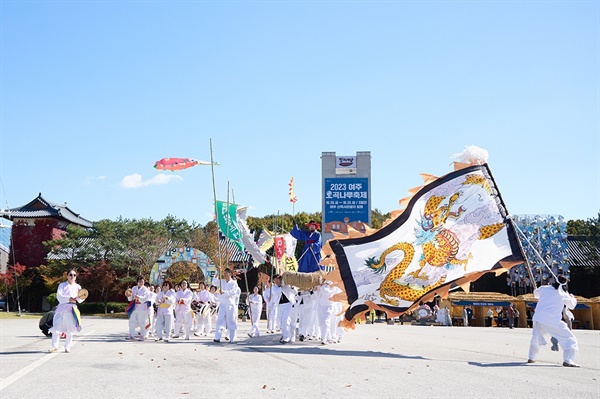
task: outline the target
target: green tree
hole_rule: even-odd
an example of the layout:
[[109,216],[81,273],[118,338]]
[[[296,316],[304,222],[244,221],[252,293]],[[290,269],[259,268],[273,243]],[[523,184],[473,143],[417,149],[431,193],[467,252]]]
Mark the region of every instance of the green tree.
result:
[[166,279],[176,283],[180,282],[184,279],[191,283],[195,283],[205,281],[205,277],[203,274],[201,269],[195,264],[191,262],[184,261],[180,261],[172,265],[166,272]]
[[382,213],[379,209],[375,208],[375,209],[371,211],[371,227],[375,229],[380,229],[383,225],[384,222],[391,217],[391,213],[389,212],[385,214]]

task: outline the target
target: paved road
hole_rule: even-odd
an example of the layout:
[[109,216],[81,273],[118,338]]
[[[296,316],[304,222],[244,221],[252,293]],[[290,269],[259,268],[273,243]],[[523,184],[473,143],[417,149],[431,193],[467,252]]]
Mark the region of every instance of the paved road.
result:
[[539,363],[525,364],[531,331],[526,329],[403,326],[386,324],[362,325],[347,333],[341,343],[323,346],[313,341],[284,345],[277,343],[279,335],[266,335],[252,339],[246,336],[251,324],[240,321],[239,343],[214,343],[211,338],[195,338],[167,343],[125,341],[127,319],[83,318],[83,331],[76,339],[70,353],[46,353],[51,341],[39,332],[36,319],[0,319],[0,398],[65,398],[64,390],[73,390],[71,397],[79,399],[94,398],[243,398],[372,398],[550,398],[561,397],[600,398],[600,331],[575,330],[581,348],[576,360],[583,366],[579,369],[562,367],[562,354],[543,348]]

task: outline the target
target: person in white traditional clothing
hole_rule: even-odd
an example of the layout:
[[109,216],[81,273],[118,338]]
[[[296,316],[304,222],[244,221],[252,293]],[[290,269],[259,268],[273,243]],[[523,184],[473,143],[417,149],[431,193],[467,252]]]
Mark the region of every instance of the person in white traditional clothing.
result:
[[290,342],[294,339],[296,321],[294,316],[298,316],[296,312],[292,312],[292,308],[296,302],[297,291],[296,288],[286,284],[281,275],[279,275],[274,276],[274,286],[279,286],[281,293],[277,309],[278,319],[278,324],[281,330],[282,335],[279,343],[286,344]]
[[320,327],[321,339],[321,344],[324,345],[332,342],[331,323],[333,312],[333,302],[329,299],[334,295],[334,291],[331,285],[332,281],[326,280],[320,287],[315,288],[317,296],[318,312],[318,318]]
[[563,308],[565,306],[569,309],[574,309],[578,301],[570,294],[562,288],[567,282],[566,277],[560,274],[552,285],[541,286],[534,290],[534,297],[539,298],[533,318],[533,328],[529,351],[528,363],[534,363],[537,359],[541,347],[547,343],[543,335],[549,335],[556,338],[563,349],[563,366],[568,367],[580,367],[574,361],[575,355],[578,348],[578,343],[576,337],[568,327],[562,320]]
[[469,322],[468,315],[467,307],[465,306],[463,309],[462,313],[463,319],[463,323],[465,327],[467,327],[469,326]]
[[216,299],[212,293],[208,291],[205,283],[200,281],[199,286],[199,291],[197,295],[198,300],[199,311],[197,316],[198,320],[197,325],[198,325],[197,330],[194,334],[196,336],[200,336],[202,335],[207,336],[210,332],[212,328],[212,322],[211,307],[215,305]]
[[278,315],[278,305],[281,293],[280,287],[270,281],[267,284],[267,286],[263,292],[263,297],[266,303],[267,317],[267,333],[274,333],[280,327],[277,325]]
[[52,333],[52,344],[49,351],[54,352],[58,350],[60,336],[64,333],[66,337],[65,342],[65,352],[69,354],[71,347],[73,337],[80,329],[75,312],[77,308],[77,303],[83,300],[77,297],[80,289],[81,291],[81,286],[75,282],[77,273],[73,268],[67,272],[67,281],[60,283],[57,289],[57,297],[59,304],[54,312],[53,325],[49,331]]
[[[217,292],[217,288],[215,285],[211,285],[209,292],[213,295],[215,299],[215,303],[211,307],[211,316],[210,320],[212,325],[216,325],[216,322],[218,314],[218,310],[220,303],[220,294],[219,296]],[[207,332],[210,334],[211,331]],[[211,325],[211,329],[212,331],[212,327]]]
[[156,298],[155,288],[154,285],[150,285],[149,283],[144,284],[149,289],[149,294],[146,303],[148,307],[148,323],[150,327],[146,329],[146,334],[145,339],[152,335],[152,331],[154,330],[155,323],[155,319],[154,306]]
[[157,336],[156,341],[162,341],[164,336],[164,341],[169,343],[169,341],[173,327],[173,312],[176,301],[176,295],[173,289],[170,281],[163,281],[163,288],[157,295],[156,302],[158,306],[157,313],[156,328]]
[[[155,297],[155,306],[154,304],[155,311],[154,316],[155,314],[155,322],[154,322],[152,331],[154,336],[158,336],[157,329],[158,308],[158,305]],[[155,294],[158,298],[158,294],[162,291],[162,286],[158,283],[155,287]]]
[[259,293],[259,287],[255,286],[252,294],[248,296],[246,302],[249,307],[249,310],[251,322],[251,328],[248,336],[252,338],[260,336],[260,330],[259,326],[260,318],[262,311],[262,306],[263,302],[262,297]]
[[[344,328],[338,324],[342,321],[343,315],[343,304],[338,301],[332,301],[332,307],[331,326],[331,331],[332,339],[334,343],[339,343],[342,339],[345,332]],[[336,286],[332,286],[332,296],[342,292],[340,288]]]
[[240,290],[236,280],[232,279],[232,271],[227,267],[224,272],[224,279],[220,283],[219,293],[220,301],[216,324],[216,328],[214,342],[220,342],[225,327],[228,331],[230,343],[235,343],[237,326],[237,320],[238,312],[236,303]]
[[303,341],[308,338],[309,334],[309,330],[312,331],[312,324],[314,321],[314,310],[315,308],[313,298],[313,294],[312,290],[304,290],[299,293],[298,308],[299,318],[298,337],[299,341]]
[[182,280],[180,284],[181,288],[176,294],[176,306],[175,310],[176,318],[175,334],[172,338],[179,338],[179,333],[183,326],[184,336],[186,340],[190,340],[190,333],[192,325],[192,313],[191,306],[193,299],[193,293],[188,287],[188,280]]
[[134,340],[136,335],[136,328],[139,328],[139,332],[140,336],[138,340],[143,341],[146,335],[148,320],[148,307],[146,303],[149,297],[150,292],[146,286],[145,288],[145,279],[141,275],[137,277],[137,285],[132,288],[131,295],[127,297],[128,301],[135,301],[135,307],[129,319],[129,335],[126,339]]
[[438,308],[436,313],[435,315],[436,317],[435,322],[443,325],[447,325],[446,309],[444,308]]

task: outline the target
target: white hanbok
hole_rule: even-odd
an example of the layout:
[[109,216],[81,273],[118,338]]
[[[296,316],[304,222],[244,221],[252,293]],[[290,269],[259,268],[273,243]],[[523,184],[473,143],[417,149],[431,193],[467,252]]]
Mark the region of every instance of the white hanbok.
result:
[[209,334],[212,329],[212,313],[211,308],[216,302],[215,295],[205,289],[198,293],[198,300],[200,307],[200,311],[197,317],[199,318],[198,323],[197,334],[199,335],[204,334],[205,336]]
[[60,336],[63,332],[66,336],[65,345],[65,351],[70,351],[73,335],[76,335],[81,328],[74,314],[77,304],[70,302],[70,298],[77,298],[77,302],[83,302],[77,296],[81,286],[76,283],[69,284],[66,280],[60,284],[57,289],[57,297],[59,304],[54,312],[53,325],[49,331],[52,333],[52,350],[57,350]]
[[139,328],[140,335],[140,339],[143,340],[149,327],[148,307],[147,302],[150,295],[150,290],[144,286],[140,287],[137,285],[132,288],[131,296],[127,298],[130,301],[135,300],[135,307],[129,319],[129,338],[131,339],[135,338],[136,328]]
[[267,331],[272,333],[280,327],[277,323],[278,319],[278,305],[281,294],[281,288],[275,284],[273,284],[263,292],[263,298],[265,299],[267,308]]
[[332,343],[333,338],[331,332],[331,324],[333,312],[333,303],[330,299],[335,293],[332,287],[328,283],[323,283],[317,290],[318,317],[322,344]]
[[184,331],[186,341],[190,338],[190,334],[193,321],[192,316],[191,304],[194,298],[194,295],[192,291],[186,288],[185,290],[181,289],[176,294],[176,306],[175,310],[176,316],[175,337],[178,337],[178,334],[181,330],[182,324]]
[[540,348],[547,343],[543,335],[549,335],[556,338],[563,349],[563,362],[569,364],[574,364],[574,358],[579,346],[576,337],[568,327],[562,320],[562,316],[564,305],[569,309],[573,309],[577,305],[577,300],[570,294],[564,291],[561,285],[557,289],[549,285],[538,287],[534,292],[534,297],[539,298],[533,318],[533,328],[529,351],[529,361],[536,361]]
[[220,289],[222,293],[219,295],[220,301],[215,329],[215,341],[220,341],[224,329],[227,329],[229,334],[230,344],[235,342],[237,326],[237,315],[238,317],[237,304],[240,290],[236,280],[231,279],[228,281],[222,280],[220,284]]
[[158,340],[162,340],[164,335],[165,342],[169,340],[173,326],[173,312],[176,301],[176,296],[174,291],[171,289],[167,291],[162,291],[157,294],[156,302],[158,303],[158,306],[156,322],[156,331]]
[[249,305],[249,310],[251,322],[251,327],[249,335],[252,337],[256,337],[260,336],[260,331],[259,326],[260,318],[262,311],[262,306],[263,302],[261,294],[252,294],[248,296],[246,303]]

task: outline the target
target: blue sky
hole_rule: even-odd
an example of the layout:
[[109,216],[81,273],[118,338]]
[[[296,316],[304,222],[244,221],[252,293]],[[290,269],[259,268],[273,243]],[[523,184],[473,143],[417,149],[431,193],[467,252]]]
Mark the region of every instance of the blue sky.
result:
[[321,152],[332,151],[341,156],[372,151],[372,207],[389,213],[410,188],[421,184],[419,173],[442,175],[451,171],[451,156],[474,144],[490,152],[489,165],[511,214],[561,214],[568,220],[596,217],[600,208],[600,87],[599,2],[589,1],[404,2],[228,1],[91,1],[1,1],[0,6],[0,171],[2,208],[24,205],[41,192],[49,201],[64,202],[87,219],[144,218],[160,219],[169,214],[205,225],[212,218],[213,192],[210,167],[200,166],[176,173],[157,172],[152,165],[162,157],[189,157],[210,161],[210,140],[216,162],[215,179],[218,200],[226,200],[228,184],[236,202],[249,207],[249,217],[292,212],[287,185],[293,175],[297,198],[294,211],[321,212]]

